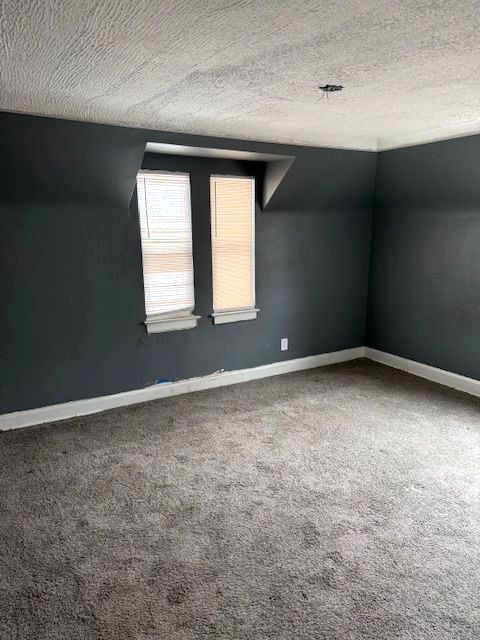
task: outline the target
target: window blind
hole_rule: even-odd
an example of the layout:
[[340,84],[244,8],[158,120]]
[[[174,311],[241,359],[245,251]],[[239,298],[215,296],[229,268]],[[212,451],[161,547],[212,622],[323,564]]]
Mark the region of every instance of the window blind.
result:
[[191,313],[194,307],[194,296],[190,182],[188,174],[168,172],[156,172],[140,171],[137,177],[137,189],[141,234],[144,280],[145,302],[147,318],[154,316],[182,316]]
[[220,312],[248,309],[253,309],[255,304],[254,239],[254,203],[255,183],[253,178],[218,176],[210,176],[211,210],[212,260],[213,288],[213,312]]

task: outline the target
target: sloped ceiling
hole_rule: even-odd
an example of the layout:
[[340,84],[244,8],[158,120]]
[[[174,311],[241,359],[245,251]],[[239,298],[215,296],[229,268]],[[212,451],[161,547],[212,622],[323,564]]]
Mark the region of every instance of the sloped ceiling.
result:
[[[0,109],[115,124],[264,141],[377,150],[480,132],[480,12],[477,0],[242,0],[17,0],[0,0]],[[343,83],[344,91],[319,100],[318,84]]]

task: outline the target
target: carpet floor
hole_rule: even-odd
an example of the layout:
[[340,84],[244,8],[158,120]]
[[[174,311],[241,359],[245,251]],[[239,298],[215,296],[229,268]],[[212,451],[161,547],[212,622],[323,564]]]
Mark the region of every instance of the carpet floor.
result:
[[477,640],[480,636],[480,400],[379,365],[362,360],[128,407],[82,418],[0,434],[0,639],[5,640],[269,640],[444,640]]

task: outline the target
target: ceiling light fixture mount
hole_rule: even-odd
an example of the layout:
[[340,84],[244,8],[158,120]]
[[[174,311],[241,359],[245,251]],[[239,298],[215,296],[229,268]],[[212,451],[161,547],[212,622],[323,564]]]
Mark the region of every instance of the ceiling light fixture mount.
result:
[[340,91],[343,89],[343,85],[326,84],[322,86],[317,87],[325,93],[330,93]]

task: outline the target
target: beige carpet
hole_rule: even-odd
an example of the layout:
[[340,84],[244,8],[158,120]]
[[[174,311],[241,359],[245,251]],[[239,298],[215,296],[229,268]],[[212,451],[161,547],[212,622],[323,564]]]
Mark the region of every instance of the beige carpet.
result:
[[367,361],[358,361],[145,404],[54,424],[0,434],[0,639],[5,640],[224,640],[444,640],[478,640],[480,632],[480,401]]

